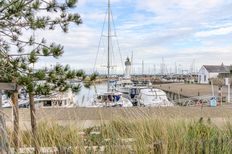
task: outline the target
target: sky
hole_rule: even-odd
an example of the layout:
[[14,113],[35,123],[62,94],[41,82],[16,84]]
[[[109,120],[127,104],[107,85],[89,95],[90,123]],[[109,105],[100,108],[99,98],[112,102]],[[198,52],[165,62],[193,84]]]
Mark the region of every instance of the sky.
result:
[[[114,22],[111,21],[112,29],[112,34],[118,37],[112,37],[112,51],[111,55],[112,67],[112,72],[117,73],[121,73],[123,69],[122,65],[127,56],[131,58],[133,52],[133,73],[142,73],[142,60],[144,64],[144,73],[160,73],[161,63],[165,63],[167,72],[174,72],[184,70],[190,71],[191,68],[196,71],[204,64],[211,65],[219,65],[223,62],[226,65],[230,65],[232,56],[232,0],[137,0],[111,0],[111,8],[113,15]],[[106,69],[105,67],[107,54],[106,49],[107,45],[106,38],[107,33],[106,24],[103,30],[103,37],[101,37],[105,16],[107,9],[107,0],[79,0],[76,8],[70,11],[75,13],[79,13],[83,22],[80,26],[71,25],[68,34],[64,33],[59,29],[51,32],[36,32],[36,35],[45,37],[49,40],[61,43],[64,47],[65,53],[60,59],[54,60],[49,58],[41,60],[39,66],[48,66],[55,63],[68,64],[73,68],[78,69],[84,69],[88,73],[96,69],[100,72],[104,73]]]

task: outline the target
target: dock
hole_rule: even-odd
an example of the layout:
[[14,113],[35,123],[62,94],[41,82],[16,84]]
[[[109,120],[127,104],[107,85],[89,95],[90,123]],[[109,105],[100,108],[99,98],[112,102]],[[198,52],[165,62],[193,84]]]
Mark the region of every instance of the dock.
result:
[[[181,95],[185,97],[190,97],[199,96],[212,95],[212,89],[211,85],[194,84],[176,83],[170,83],[168,84],[161,84],[155,85],[152,87],[158,88],[162,90],[175,93],[179,93]],[[218,96],[219,92],[219,87],[217,86],[213,86],[214,94],[216,96]],[[225,96],[227,96],[227,87],[223,86],[222,89],[222,94]]]
[[[204,100],[208,99],[209,100],[213,95],[223,100],[221,101],[223,102],[227,102],[227,97],[228,95],[227,88],[228,87],[224,86],[219,91],[219,87],[214,85],[212,89],[212,87],[211,85],[195,84],[175,83],[171,83],[167,84],[161,84],[153,85],[154,88],[157,88],[162,90],[166,92],[167,96],[172,100],[177,100],[184,99],[193,98],[196,100],[204,99]],[[220,95],[220,91],[221,93],[223,95]]]

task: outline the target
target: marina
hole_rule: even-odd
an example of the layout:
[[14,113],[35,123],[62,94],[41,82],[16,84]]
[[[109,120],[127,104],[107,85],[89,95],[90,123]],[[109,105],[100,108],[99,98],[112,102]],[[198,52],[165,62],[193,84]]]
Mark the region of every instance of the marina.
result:
[[231,10],[232,4],[229,0],[169,1],[155,0],[134,1],[110,0],[97,1],[85,0],[54,0],[50,1],[38,0],[9,0],[0,2],[0,148],[0,154],[22,154],[26,153],[43,154],[72,154],[99,153],[167,154],[184,153],[195,154],[199,153],[206,154],[216,153],[221,154],[232,153],[232,121],[232,93],[231,89],[232,81],[231,46],[232,23]]

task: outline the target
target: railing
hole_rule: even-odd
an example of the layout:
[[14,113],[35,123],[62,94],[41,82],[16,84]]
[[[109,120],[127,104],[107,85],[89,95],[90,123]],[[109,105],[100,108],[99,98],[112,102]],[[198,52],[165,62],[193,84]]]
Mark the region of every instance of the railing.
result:
[[186,98],[177,99],[170,101],[176,105],[183,106],[208,106],[210,105],[210,99],[213,97],[210,95],[206,95],[202,96],[197,96]]

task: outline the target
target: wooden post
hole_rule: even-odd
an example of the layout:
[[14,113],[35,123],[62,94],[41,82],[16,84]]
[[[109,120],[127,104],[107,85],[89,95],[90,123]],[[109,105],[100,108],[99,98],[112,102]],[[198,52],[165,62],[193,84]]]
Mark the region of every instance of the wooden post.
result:
[[2,90],[0,88],[0,110],[2,107]]
[[19,145],[19,137],[18,139],[19,131],[19,121],[18,106],[18,92],[16,91],[14,91],[11,98],[12,101],[13,117],[14,128],[13,131],[14,129],[13,134],[13,140],[15,151],[15,153],[18,153]]
[[153,149],[154,151],[152,152],[157,153],[163,153],[162,141],[158,141],[153,144]]
[[223,99],[222,92],[222,87],[218,87],[218,94],[219,92],[218,96],[219,94],[220,104],[217,105],[222,105],[222,97]]

